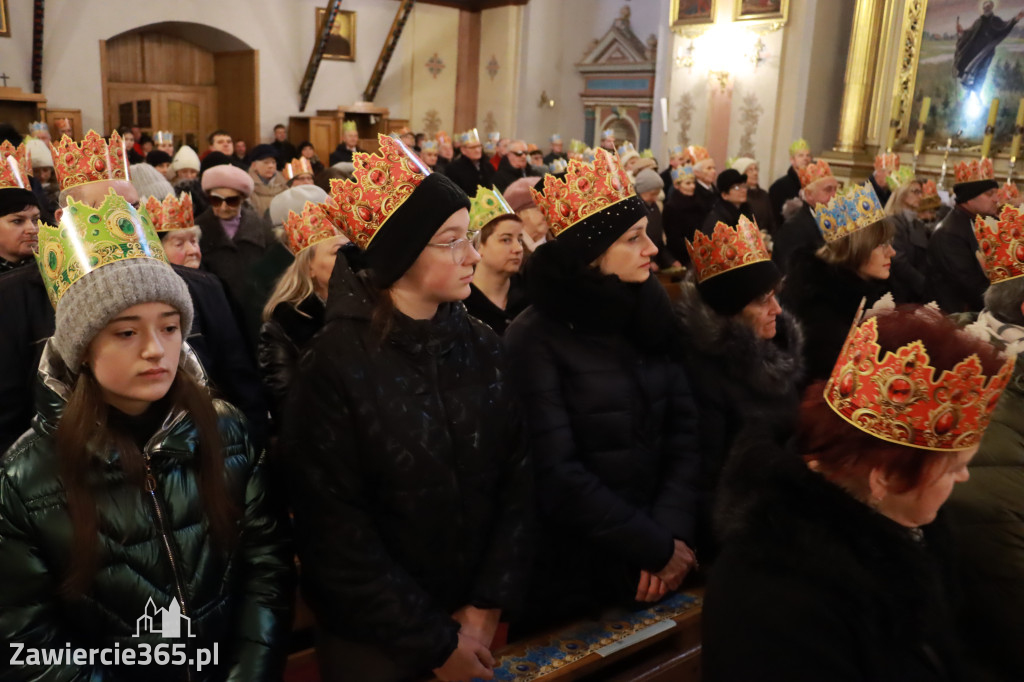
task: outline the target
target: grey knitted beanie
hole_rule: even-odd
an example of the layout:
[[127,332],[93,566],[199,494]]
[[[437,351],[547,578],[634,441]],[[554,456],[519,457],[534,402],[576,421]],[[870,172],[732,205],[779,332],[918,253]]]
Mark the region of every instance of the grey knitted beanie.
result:
[[128,308],[142,303],[161,302],[171,306],[181,313],[181,328],[183,341],[189,335],[193,318],[193,307],[191,297],[186,284],[167,263],[153,258],[134,258],[104,265],[86,275],[74,283],[59,299],[56,309],[56,326],[53,342],[66,366],[74,372],[78,372],[86,350],[98,333],[114,318]]

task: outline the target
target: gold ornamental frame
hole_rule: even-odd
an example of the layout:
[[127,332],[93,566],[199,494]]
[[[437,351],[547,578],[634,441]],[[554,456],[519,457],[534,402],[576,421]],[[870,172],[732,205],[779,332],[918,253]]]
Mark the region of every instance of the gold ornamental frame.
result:
[[670,27],[675,30],[683,29],[693,26],[709,25],[715,22],[717,0],[709,0],[710,6],[708,15],[690,19],[678,19],[679,14],[680,0],[672,0],[670,12]]
[[744,0],[734,0],[733,20],[737,22],[753,23],[768,22],[780,22],[784,25],[788,20],[789,4],[789,0],[780,0],[780,9],[776,12],[765,13],[743,16],[742,11],[742,5]]
[[906,0],[900,34],[900,53],[896,68],[896,76],[893,88],[893,107],[890,113],[890,125],[897,128],[897,143],[908,134],[909,126],[913,113],[911,109],[913,104],[924,24],[927,7],[927,0]]

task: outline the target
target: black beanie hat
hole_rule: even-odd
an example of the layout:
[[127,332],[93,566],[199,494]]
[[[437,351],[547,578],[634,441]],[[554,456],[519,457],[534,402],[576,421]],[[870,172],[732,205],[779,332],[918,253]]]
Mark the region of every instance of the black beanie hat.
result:
[[0,217],[19,212],[30,206],[39,207],[39,200],[31,190],[14,187],[0,189]]
[[275,147],[269,144],[260,144],[253,148],[249,155],[249,161],[253,162],[268,158],[278,159],[278,153]]
[[760,261],[752,264],[732,269],[704,281],[696,285],[702,299],[716,312],[724,316],[730,317],[737,314],[747,305],[776,287],[782,279],[782,274],[773,261]]
[[146,163],[155,167],[164,164],[170,164],[173,160],[169,154],[163,151],[154,149],[147,154],[145,159]]
[[718,175],[716,182],[716,186],[720,194],[728,193],[734,185],[747,183],[747,175],[733,168],[729,168]]
[[556,240],[573,248],[581,260],[589,264],[598,258],[620,237],[639,220],[648,216],[648,212],[639,196],[633,195],[592,214],[558,235]]
[[231,159],[226,155],[218,151],[214,151],[207,154],[201,161],[201,173],[203,173],[210,168],[220,165],[226,165],[231,164]]
[[954,184],[955,203],[960,204],[964,203],[992,189],[998,189],[998,184],[996,180],[991,179],[966,182]]

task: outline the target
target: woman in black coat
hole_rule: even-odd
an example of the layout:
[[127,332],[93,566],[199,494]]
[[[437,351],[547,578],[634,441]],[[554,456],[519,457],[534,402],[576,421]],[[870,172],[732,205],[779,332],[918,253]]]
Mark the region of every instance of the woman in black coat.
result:
[[894,190],[885,209],[895,226],[893,244],[896,254],[893,260],[892,278],[892,292],[897,303],[927,303],[927,253],[931,230],[918,216],[917,211],[922,198],[922,183],[917,180],[912,180]]
[[[568,166],[569,192],[581,175],[595,188],[586,195],[571,195],[566,201],[578,207],[567,219],[551,202],[567,190],[565,182],[547,175],[544,195],[534,195],[558,235],[555,240],[539,247],[528,263],[526,278],[533,305],[513,321],[505,335],[513,379],[527,411],[529,438],[536,466],[541,511],[547,533],[542,538],[531,601],[534,622],[593,615],[608,607],[658,599],[669,589],[676,589],[696,562],[693,552],[696,499],[693,489],[698,465],[695,412],[683,366],[672,357],[675,341],[671,309],[666,292],[650,274],[650,260],[657,250],[645,233],[647,217],[643,204],[632,192],[624,174],[611,170],[607,153],[599,150],[594,167],[575,161]],[[620,190],[610,189],[618,178]]]
[[[324,328],[309,345],[289,395],[284,422],[283,451],[287,453],[304,594],[316,614],[320,635],[318,651],[323,679],[368,681],[420,679],[431,672],[443,681],[488,676],[493,660],[488,650],[501,617],[523,599],[532,542],[529,520],[533,504],[530,472],[517,408],[506,382],[499,341],[488,327],[467,315],[463,304],[478,256],[467,239],[469,198],[444,175],[424,175],[397,140],[380,136],[383,156],[356,154],[365,165],[350,182],[335,183],[333,197],[350,238],[364,248],[365,268],[357,271],[338,258],[331,280]],[[389,178],[376,197],[387,202],[366,212],[356,196],[371,186],[369,176]]]
[[[818,250],[806,249],[798,250],[790,257],[788,276],[780,301],[801,323],[806,337],[805,356],[808,383],[826,378],[833,366],[862,300],[870,306],[887,291],[894,250],[892,246],[895,228],[891,221],[884,218],[873,191],[866,186],[851,188],[850,192],[868,192],[876,205],[875,209],[857,216],[839,215],[839,226],[831,230],[822,229],[826,244]],[[822,221],[848,198],[838,193],[824,210],[814,215],[821,228]]]
[[696,179],[692,166],[682,166],[671,170],[675,191],[670,192],[665,204],[662,216],[662,221],[667,248],[675,259],[685,265],[689,265],[689,255],[686,248],[686,240],[693,239],[694,233],[702,226],[707,210],[696,195]]

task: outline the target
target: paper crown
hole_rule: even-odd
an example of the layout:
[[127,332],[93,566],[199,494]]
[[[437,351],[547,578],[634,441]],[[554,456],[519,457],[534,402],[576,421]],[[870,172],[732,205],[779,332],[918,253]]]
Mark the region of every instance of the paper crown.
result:
[[1008,205],[1018,206],[1021,202],[1021,193],[1015,183],[1007,182],[1000,186],[997,191],[997,200],[1000,205]]
[[677,145],[670,148],[670,156],[674,157],[677,156],[682,156],[685,152],[685,148],[681,145]]
[[928,211],[933,210],[941,206],[941,200],[938,194],[938,188],[934,181],[929,179],[922,183],[922,196],[917,211]]
[[641,158],[654,159],[654,154],[652,149],[648,148],[643,150],[640,154]]
[[34,121],[29,124],[29,129],[30,133],[43,132],[48,132],[49,130],[47,123],[40,121]]
[[602,140],[610,139],[613,140],[615,139],[615,135],[614,130],[610,129],[605,129],[602,133]]
[[28,175],[32,175],[32,166],[31,159],[27,145],[23,142],[16,147],[10,142],[5,140],[0,145],[0,158],[5,158],[12,157],[16,160],[22,176]]
[[560,134],[556,133],[550,136],[550,142],[553,143],[561,142],[562,141],[562,137]]
[[487,139],[492,142],[496,143],[501,140],[501,135],[499,131],[492,131],[487,134]]
[[173,194],[167,195],[162,201],[153,196],[149,196],[145,203],[146,211],[157,233],[163,233],[180,229],[189,229],[195,225],[193,211],[193,202],[190,194],[183,191],[177,199]]
[[637,153],[635,147],[632,143],[627,141],[622,145],[618,148],[617,152],[620,158],[624,156],[628,153]]
[[514,211],[497,188],[489,189],[478,185],[476,196],[472,197],[470,209],[469,232],[474,235],[496,218],[506,215],[515,215]]
[[812,162],[803,168],[797,170],[801,188],[805,188],[814,182],[827,177],[833,177],[832,171],[827,161],[823,160],[818,161]]
[[1000,211],[998,218],[976,215],[974,222],[974,232],[978,242],[983,268],[992,284],[1024,276],[1024,213],[1016,206],[1004,205]]
[[564,180],[549,174],[544,177],[544,193],[531,188],[531,193],[535,202],[544,214],[556,237],[593,214],[635,195],[632,184],[616,158],[606,150],[598,149],[595,153],[594,165],[577,161],[570,162]]
[[349,121],[347,120],[342,122],[342,132],[357,132],[357,125],[355,121]]
[[318,243],[331,238],[342,235],[342,233],[331,220],[324,205],[307,200],[300,214],[290,210],[282,225],[287,241],[286,245],[290,252],[294,255]]
[[494,142],[489,141],[483,144],[483,150],[486,154],[490,155],[494,154],[496,150],[496,146]]
[[531,154],[541,152],[540,148],[535,144],[531,143],[527,145],[526,153]]
[[65,134],[57,145],[50,144],[53,156],[55,172],[61,190],[93,182],[109,180],[129,180],[128,166],[125,145],[119,134],[115,130],[111,135],[109,143],[93,130],[89,130],[80,146]]
[[683,166],[679,166],[671,170],[671,175],[673,182],[677,182],[682,179],[689,178],[695,178],[694,168],[690,165],[685,165]]
[[837,192],[827,205],[817,204],[812,212],[825,241],[831,243],[848,236],[885,218],[885,214],[874,190],[868,182],[863,185],[852,185],[842,192]]
[[889,188],[894,191],[900,187],[909,183],[915,179],[914,170],[910,167],[900,167],[890,172],[886,179],[886,183]]
[[881,357],[876,318],[872,317],[852,328],[826,385],[824,397],[835,412],[856,428],[885,441],[916,448],[941,451],[966,449],[979,442],[1003,389],[1011,379],[1015,359],[1011,356],[994,377],[985,377],[980,359],[975,355],[963,359],[951,370],[945,370],[937,378],[927,350],[921,341],[914,341]]
[[384,135],[377,135],[380,146],[379,154],[354,153],[352,178],[348,180],[335,179],[331,181],[331,201],[326,206],[327,214],[336,225],[344,226],[345,233],[360,248],[365,250],[388,220],[430,173],[429,169],[416,158],[401,141]]
[[686,148],[686,156],[687,160],[690,165],[695,165],[701,161],[706,160],[710,158],[710,154],[706,148],[698,145],[692,145]]
[[795,156],[797,153],[804,152],[810,152],[810,148],[808,143],[805,139],[801,138],[793,142],[789,147],[789,152],[791,156]]
[[166,261],[166,257],[153,224],[144,209],[137,210],[122,197],[111,190],[97,210],[70,198],[57,227],[39,223],[39,247],[36,257],[47,293],[54,307],[70,287],[89,273],[104,266],[127,260],[149,258]]
[[461,145],[476,145],[481,143],[478,130],[474,128],[462,133],[458,136]]
[[437,133],[436,139],[439,144],[451,144],[452,141],[449,135],[445,131],[441,131]]
[[587,147],[585,143],[577,139],[571,139],[569,146],[569,152],[576,154],[582,154]]
[[554,158],[549,165],[549,170],[551,174],[560,174],[565,172],[568,166],[568,160],[561,158]]
[[771,260],[760,231],[756,223],[741,215],[738,225],[734,228],[720,221],[716,223],[710,238],[699,230],[695,232],[693,242],[686,240],[686,246],[695,269],[697,282],[701,283],[716,276],[732,270],[756,263]]
[[0,163],[0,189],[15,188],[25,189],[26,185],[26,179],[15,156],[11,155],[6,155],[0,152],[0,159],[2,159],[2,163]]
[[898,154],[893,152],[884,152],[875,156],[874,163],[874,170],[894,171],[900,168],[900,158]]
[[155,145],[168,144],[173,144],[174,136],[172,131],[158,131],[153,132],[153,140]]
[[421,152],[439,152],[439,143],[435,140],[424,140],[420,145]]
[[285,167],[285,174],[287,179],[291,180],[302,175],[306,175],[313,176],[313,170],[309,160],[304,157],[299,157],[291,160]]
[[984,159],[959,162],[955,167],[955,175],[956,183],[963,183],[995,179],[993,163],[991,159],[983,158]]
[[584,163],[593,164],[596,159],[596,149],[588,147],[584,149],[581,155],[581,159]]

